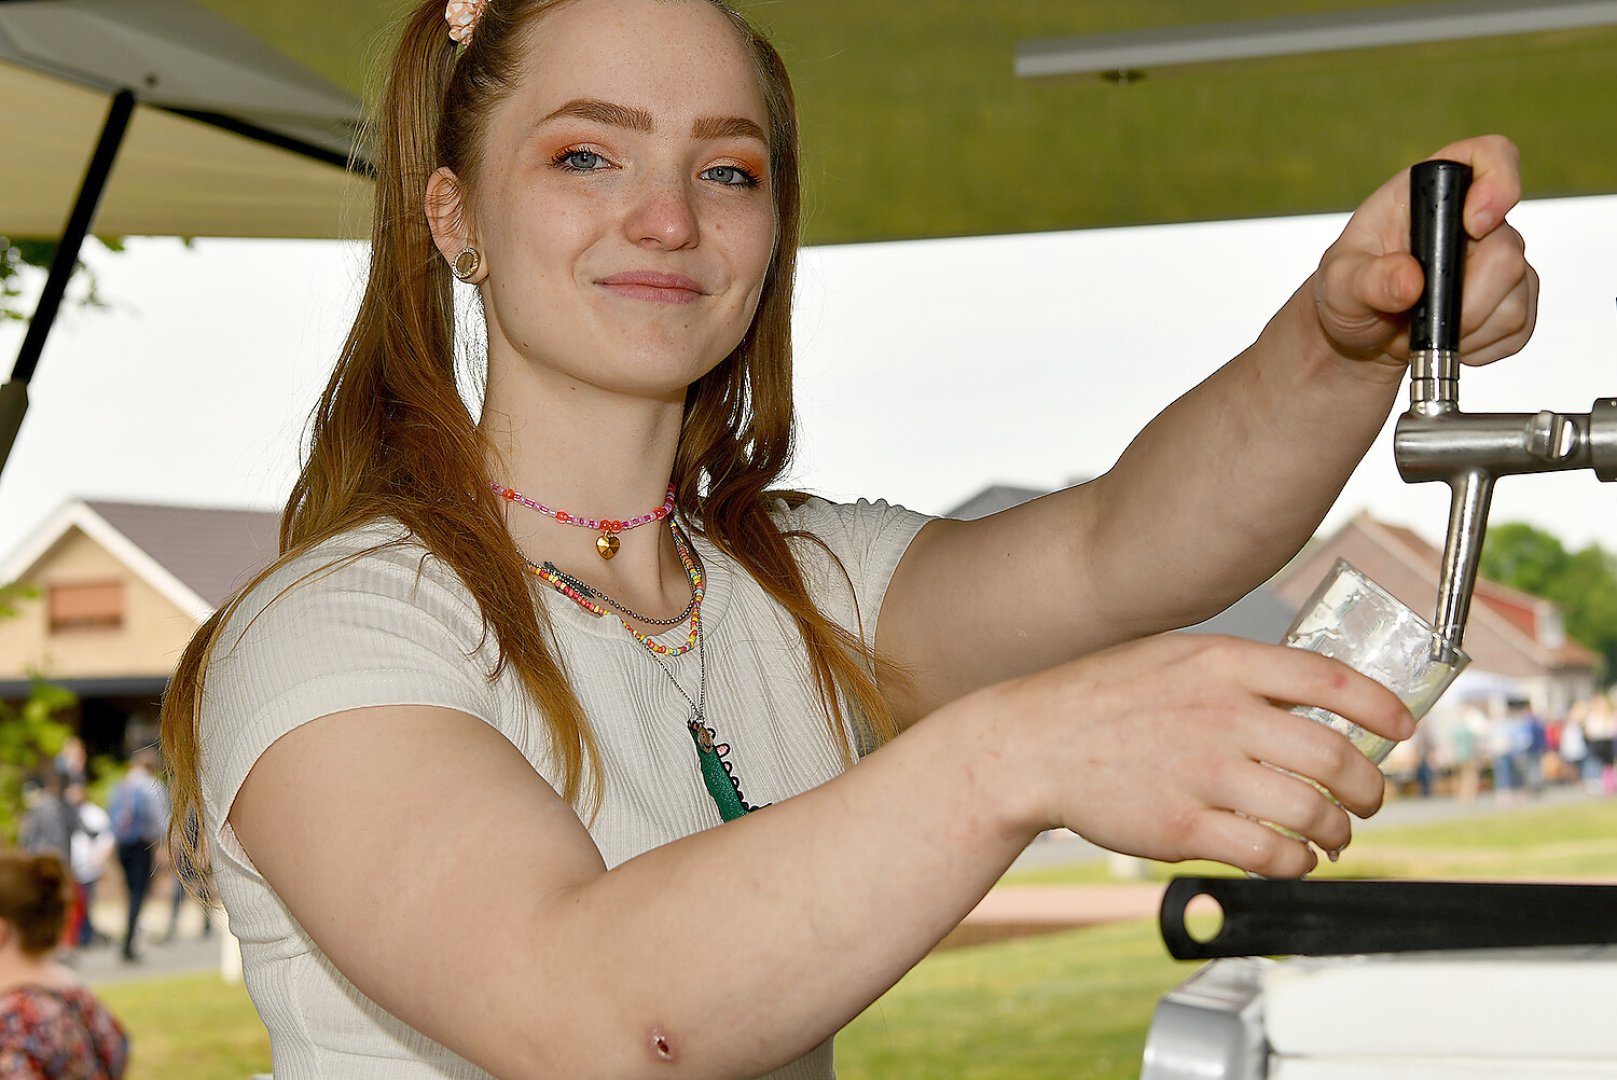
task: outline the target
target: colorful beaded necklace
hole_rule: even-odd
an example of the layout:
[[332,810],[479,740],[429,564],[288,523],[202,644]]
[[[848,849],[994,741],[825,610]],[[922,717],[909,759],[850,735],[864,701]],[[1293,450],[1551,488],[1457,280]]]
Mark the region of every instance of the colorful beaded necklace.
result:
[[[676,522],[670,520],[671,530],[678,554],[691,586],[693,598],[689,608],[689,629],[684,644],[670,648],[636,629],[621,615],[617,616],[623,627],[651,653],[666,656],[680,656],[695,648],[699,636],[702,598],[705,594],[705,579],[686,538]],[[548,561],[539,565],[527,563],[530,572],[595,616],[602,617],[608,614],[608,609],[590,597],[600,593],[588,585],[582,590],[574,586],[582,583],[570,575],[565,575]]]
[[[687,607],[690,617],[690,630],[684,645],[672,649],[637,631],[619,614],[619,622],[642,645],[691,710],[685,725],[693,743],[703,784],[723,820],[728,822],[759,808],[747,802],[729,757],[731,745],[719,742],[716,730],[708,724],[705,714],[706,692],[706,653],[702,646],[700,607],[706,589],[702,567],[678,523],[670,519],[671,534],[692,589],[692,598]],[[626,610],[596,588],[556,568],[548,561],[538,565],[524,560],[531,573],[596,617],[605,617],[609,609],[593,601],[601,598],[620,610]],[[681,655],[696,650],[699,664],[698,692],[695,699],[685,691],[664,658]],[[663,620],[641,620],[655,623]]]
[[675,503],[675,487],[670,484],[663,504],[654,510],[635,518],[626,520],[583,518],[562,510],[553,509],[526,496],[513,488],[492,482],[490,487],[508,502],[517,502],[560,523],[599,531],[603,534],[596,541],[597,551],[601,558],[609,560],[615,556],[620,546],[619,534],[648,523],[666,519],[672,514]]

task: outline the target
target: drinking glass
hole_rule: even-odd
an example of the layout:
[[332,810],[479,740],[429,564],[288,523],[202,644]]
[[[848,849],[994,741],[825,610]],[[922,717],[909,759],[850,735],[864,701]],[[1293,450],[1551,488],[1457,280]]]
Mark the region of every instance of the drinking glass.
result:
[[[1333,657],[1381,683],[1396,694],[1418,722],[1468,664],[1470,658],[1456,648],[1443,648],[1436,632],[1427,621],[1343,559],[1339,560],[1303,605],[1281,644]],[[1339,732],[1378,766],[1396,743],[1318,706],[1299,706],[1292,709]],[[1270,823],[1273,828],[1294,839],[1303,839],[1295,833]]]

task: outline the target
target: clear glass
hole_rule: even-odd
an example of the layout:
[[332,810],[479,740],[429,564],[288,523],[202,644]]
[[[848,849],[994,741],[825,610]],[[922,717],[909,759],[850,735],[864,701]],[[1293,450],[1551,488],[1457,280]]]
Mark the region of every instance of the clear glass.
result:
[[[1428,622],[1343,559],[1339,559],[1301,609],[1281,644],[1331,656],[1378,681],[1396,694],[1417,720],[1424,716],[1470,661],[1460,649],[1449,650],[1448,659],[1438,659],[1443,652],[1436,632]],[[1293,709],[1340,732],[1377,765],[1381,763],[1396,743],[1317,706]]]
[[[1432,625],[1345,560],[1339,560],[1303,605],[1281,644],[1334,657],[1392,690],[1419,721],[1470,662],[1459,649],[1444,650]],[[1315,720],[1343,734],[1373,762],[1379,765],[1396,743],[1317,706],[1298,706],[1291,711]],[[1266,823],[1290,838],[1302,840],[1302,836],[1272,823]]]

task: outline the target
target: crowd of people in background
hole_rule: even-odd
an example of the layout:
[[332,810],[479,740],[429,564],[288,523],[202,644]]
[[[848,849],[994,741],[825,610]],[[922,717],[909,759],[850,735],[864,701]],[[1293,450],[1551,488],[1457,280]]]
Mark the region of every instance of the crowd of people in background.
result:
[[[151,747],[135,751],[124,774],[106,791],[105,806],[90,795],[90,777],[83,743],[71,737],[52,762],[25,785],[25,810],[19,826],[18,848],[28,854],[56,854],[70,870],[73,899],[64,930],[63,948],[71,950],[119,944],[125,962],[139,963],[144,939],[142,914],[154,894],[169,905],[166,930],[154,939],[160,944],[176,939],[189,895],[184,884],[200,880],[195,867],[171,865],[164,842],[171,812],[166,788],[158,777],[158,756]],[[207,936],[213,931],[207,907],[202,907],[201,933]]]
[[1597,691],[1558,714],[1545,714],[1524,697],[1509,697],[1463,702],[1449,724],[1423,724],[1414,739],[1396,750],[1384,765],[1395,786],[1423,797],[1444,793],[1468,802],[1487,792],[1503,804],[1532,800],[1551,787],[1580,786],[1591,794],[1617,795],[1617,688]]
[[[25,783],[16,848],[0,848],[0,1077],[36,1080],[120,1080],[129,1058],[129,1040],[118,1020],[79,979],[75,969],[79,949],[120,945],[124,962],[139,963],[146,936],[142,914],[154,893],[168,904],[166,932],[155,937],[160,945],[176,938],[189,896],[206,892],[205,868],[171,865],[165,842],[171,810],[155,749],[136,750],[123,774],[94,783],[83,742],[74,736]],[[211,935],[212,926],[207,906],[202,904],[202,935]]]

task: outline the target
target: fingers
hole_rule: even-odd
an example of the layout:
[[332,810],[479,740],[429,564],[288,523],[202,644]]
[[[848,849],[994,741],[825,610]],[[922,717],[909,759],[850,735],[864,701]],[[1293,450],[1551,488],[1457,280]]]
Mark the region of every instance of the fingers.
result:
[[1536,324],[1539,284],[1538,274],[1525,259],[1525,245],[1519,233],[1508,225],[1495,231],[1484,240],[1473,244],[1467,258],[1461,351],[1464,362],[1474,365],[1485,364],[1519,351],[1530,337]]
[[1188,823],[1186,840],[1195,857],[1212,859],[1269,878],[1298,878],[1314,870],[1318,864],[1318,856],[1308,844],[1285,836],[1257,820],[1225,811],[1208,809],[1198,814]]
[[1431,158],[1461,161],[1472,166],[1473,176],[1464,211],[1464,226],[1473,239],[1480,240],[1489,235],[1505,219],[1506,213],[1519,202],[1521,194],[1519,149],[1508,139],[1497,134],[1454,142],[1435,153]]
[[1370,327],[1366,324],[1385,322],[1390,330],[1395,321],[1385,317],[1402,315],[1418,301],[1424,281],[1419,263],[1406,252],[1379,253],[1343,246],[1335,256],[1322,262],[1323,298],[1328,309],[1348,330],[1362,332]]
[[[1261,727],[1254,725],[1248,729],[1248,740],[1241,748],[1251,759],[1321,784],[1345,807],[1361,818],[1369,817],[1379,810],[1385,794],[1385,782],[1380,770],[1342,734],[1309,717],[1285,712],[1266,717]],[[1301,832],[1307,831],[1290,821],[1264,816]],[[1242,807],[1248,812],[1258,812],[1250,807]]]
[[1278,826],[1317,845],[1322,851],[1336,851],[1346,846],[1351,839],[1352,827],[1347,811],[1316,783],[1279,768],[1260,764],[1227,774],[1225,781],[1229,786],[1230,809],[1245,816]]
[[1239,660],[1244,685],[1255,694],[1287,706],[1297,705],[1321,707],[1385,738],[1401,741],[1413,734],[1415,721],[1397,695],[1375,680],[1360,673],[1339,660],[1302,649],[1247,643],[1250,647]]
[[[1424,283],[1420,267],[1409,253],[1409,177],[1407,169],[1391,179],[1359,208],[1338,242],[1324,255],[1315,284],[1315,303],[1327,338],[1348,356],[1397,363],[1408,357],[1406,314],[1418,300]],[[1519,234],[1503,222],[1521,196],[1519,152],[1513,143],[1501,136],[1484,136],[1447,145],[1432,157],[1464,162],[1472,167],[1473,178],[1464,209],[1464,225],[1473,242],[1467,255],[1461,350],[1469,364],[1487,363],[1519,351],[1531,334],[1536,321],[1538,278],[1526,261]]]

